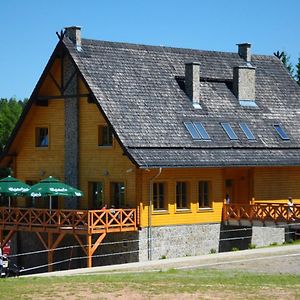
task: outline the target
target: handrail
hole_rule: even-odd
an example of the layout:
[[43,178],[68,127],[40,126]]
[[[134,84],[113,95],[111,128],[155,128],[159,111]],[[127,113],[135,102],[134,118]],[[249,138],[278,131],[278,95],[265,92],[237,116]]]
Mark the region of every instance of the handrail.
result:
[[21,230],[25,227],[30,230],[35,229],[35,230],[42,229],[46,231],[50,229],[58,231],[61,230],[74,230],[85,231],[89,233],[119,231],[132,231],[137,230],[137,210],[135,209],[94,210],[84,210],[46,209],[30,208],[0,207],[0,228],[11,227],[17,230]]
[[277,203],[257,202],[254,204],[243,204],[239,203],[229,204],[224,204],[223,209],[223,221],[235,220],[240,221],[240,220],[259,221],[265,222],[266,221],[283,222],[287,223],[298,222],[300,221],[300,204],[295,204],[291,207],[284,203]]

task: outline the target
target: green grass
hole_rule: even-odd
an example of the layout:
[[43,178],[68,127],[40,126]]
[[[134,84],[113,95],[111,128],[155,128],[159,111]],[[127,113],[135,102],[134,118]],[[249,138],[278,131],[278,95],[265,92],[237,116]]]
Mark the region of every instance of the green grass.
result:
[[[99,295],[104,292],[110,295],[122,295],[124,291],[133,293],[147,297],[154,297],[158,295],[180,295],[184,294],[193,295],[210,295],[212,300],[217,295],[224,295],[233,299],[247,298],[248,299],[267,299],[272,296],[272,299],[296,299],[300,299],[300,275],[267,275],[229,271],[220,271],[199,269],[186,271],[171,269],[167,271],[138,273],[115,274],[105,275],[107,274],[76,276],[56,277],[46,277],[34,278],[26,277],[3,279],[0,280],[0,299],[62,299],[66,298],[71,299],[97,299],[99,298],[89,298],[89,295]],[[109,299],[109,297],[99,297],[101,299]],[[282,297],[276,298],[276,295],[280,295]]]

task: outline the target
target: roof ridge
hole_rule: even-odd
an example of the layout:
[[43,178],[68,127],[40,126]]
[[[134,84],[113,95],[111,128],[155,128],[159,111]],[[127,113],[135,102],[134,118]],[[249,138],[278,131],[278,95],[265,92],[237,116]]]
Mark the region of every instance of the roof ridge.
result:
[[99,44],[111,45],[115,45],[120,47],[118,48],[122,48],[122,46],[125,48],[135,48],[138,50],[157,50],[162,51],[171,50],[174,54],[174,52],[178,52],[179,53],[183,51],[184,52],[188,51],[197,53],[218,54],[218,53],[223,55],[234,56],[238,56],[237,52],[222,51],[212,50],[204,50],[193,48],[186,48],[170,46],[160,45],[151,45],[134,43],[126,42],[120,42],[103,40],[99,40],[82,38],[83,43],[84,42],[91,42]]

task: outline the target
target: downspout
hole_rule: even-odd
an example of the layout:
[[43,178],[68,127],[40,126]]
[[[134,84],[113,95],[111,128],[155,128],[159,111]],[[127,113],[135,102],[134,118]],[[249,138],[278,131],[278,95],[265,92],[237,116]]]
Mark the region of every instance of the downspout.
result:
[[162,168],[160,166],[159,171],[154,177],[150,179],[149,194],[149,199],[148,218],[148,260],[152,261],[152,210],[153,186],[153,182],[160,176],[162,172]]

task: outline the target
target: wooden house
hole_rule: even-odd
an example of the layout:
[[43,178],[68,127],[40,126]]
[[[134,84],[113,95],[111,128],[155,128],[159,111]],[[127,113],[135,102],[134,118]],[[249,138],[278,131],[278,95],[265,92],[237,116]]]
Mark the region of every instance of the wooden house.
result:
[[[251,44],[239,44],[237,53],[229,53],[121,43],[82,39],[80,27],[68,27],[59,37],[59,41],[42,74],[0,160],[1,166],[12,167],[14,176],[29,183],[34,183],[47,176],[52,175],[84,191],[85,197],[79,200],[59,198],[55,207],[58,215],[61,211],[96,212],[99,227],[99,211],[106,204],[123,214],[123,222],[116,230],[89,230],[84,233],[88,242],[87,256],[91,257],[99,245],[107,240],[121,243],[105,251],[135,253],[119,261],[130,261],[202,254],[218,250],[222,222],[247,220],[261,222],[270,221],[274,224],[300,221],[300,89],[277,57],[262,55],[251,55]],[[34,227],[34,221],[14,223],[20,212],[33,214],[39,209],[48,213],[46,201],[34,201],[20,199],[16,205],[20,211],[13,216],[5,208],[1,208],[0,225],[3,230],[10,230],[10,234],[26,232],[26,241],[34,230],[46,248],[53,251],[67,234],[60,225],[50,233],[50,223]],[[284,239],[284,232],[275,227],[260,227],[256,234],[265,237],[265,244],[272,242],[274,237],[268,230],[279,231],[280,239]],[[290,195],[294,200],[293,216],[288,215],[287,199]],[[85,244],[72,227],[74,239],[85,248]],[[133,219],[133,227],[124,224]],[[53,257],[47,257],[50,263]]]

